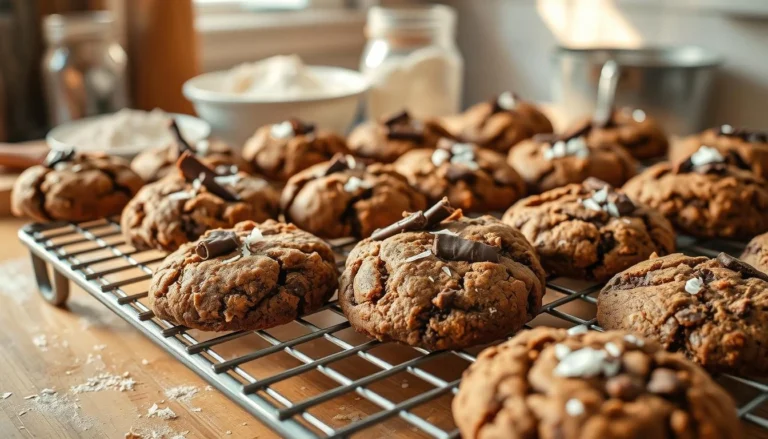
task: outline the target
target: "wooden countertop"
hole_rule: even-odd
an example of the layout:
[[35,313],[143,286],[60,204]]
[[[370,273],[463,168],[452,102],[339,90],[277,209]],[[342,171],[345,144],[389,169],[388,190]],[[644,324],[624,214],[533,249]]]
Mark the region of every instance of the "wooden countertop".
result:
[[[186,431],[187,439],[221,437],[244,438],[274,438],[279,437],[216,390],[205,390],[205,382],[145,338],[137,331],[79,288],[73,286],[67,308],[56,308],[46,303],[39,295],[33,279],[28,253],[15,236],[24,220],[4,219],[0,221],[0,241],[3,245],[0,261],[0,338],[3,354],[0,361],[0,438],[67,438],[74,437],[121,438],[132,429],[148,438],[152,437],[151,432],[164,433],[167,438]],[[119,376],[127,372],[136,383],[133,391],[106,390],[97,392],[73,394],[70,389],[103,372]],[[192,385],[200,390],[189,402],[169,401],[164,392],[170,388]],[[161,408],[170,407],[177,415],[178,419],[166,420],[146,417],[148,409],[156,402]],[[37,399],[24,399],[31,395],[40,394],[43,389],[54,389],[58,394]],[[13,394],[3,400],[4,394],[9,392]]]

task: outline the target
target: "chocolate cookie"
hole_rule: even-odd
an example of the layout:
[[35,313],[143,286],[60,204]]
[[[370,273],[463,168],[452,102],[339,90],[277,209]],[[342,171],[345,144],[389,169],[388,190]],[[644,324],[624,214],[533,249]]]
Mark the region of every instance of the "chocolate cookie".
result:
[[[154,182],[176,171],[176,163],[181,153],[188,149],[180,148],[176,143],[164,147],[148,149],[136,156],[131,163],[131,168],[147,182]],[[242,159],[239,154],[223,142],[204,140],[197,143],[194,148],[189,148],[200,161],[223,175],[235,173],[241,171],[250,172],[250,165]]]
[[349,151],[343,138],[333,133],[318,129],[312,124],[304,123],[295,119],[259,128],[254,135],[246,143],[243,150],[243,158],[251,164],[254,172],[261,174],[271,180],[284,182],[297,173],[313,165],[330,160],[337,153],[347,154]]
[[589,131],[587,143],[597,145],[601,144],[618,145],[622,146],[634,157],[638,159],[648,159],[663,156],[667,153],[668,143],[667,137],[659,124],[641,109],[623,108],[613,112],[611,117],[604,126],[595,126]]
[[16,216],[26,216],[38,221],[68,221],[79,222],[93,220],[119,214],[128,201],[137,193],[143,184],[142,179],[130,169],[128,162],[120,158],[97,154],[76,153],[72,150],[55,150],[48,154],[43,164],[28,168],[16,180],[13,187],[11,199],[11,209]]
[[503,221],[521,231],[537,251],[547,273],[602,282],[637,263],[645,260],[654,253],[665,255],[675,251],[675,235],[671,224],[658,212],[641,205],[636,205],[623,193],[596,179],[588,179],[582,184],[573,184],[520,200],[504,214]]
[[741,437],[742,433],[734,404],[730,396],[699,367],[679,355],[666,352],[655,343],[621,331],[612,331],[604,333],[581,331],[582,326],[569,330],[539,327],[519,334],[507,342],[484,350],[467,370],[453,403],[454,419],[464,439],[495,438],[623,439],[630,438],[696,438],[725,439]]
[[742,261],[752,265],[761,271],[768,272],[768,232],[755,237],[749,242],[741,256]]
[[711,372],[765,375],[768,371],[768,275],[724,253],[714,259],[675,254],[643,262],[617,275],[604,288],[599,295],[597,319],[604,328],[629,330],[659,341],[665,349],[683,353]]
[[436,207],[410,215],[393,226],[375,232],[372,237],[360,242],[349,255],[339,288],[339,304],[352,325],[358,331],[383,341],[390,340],[434,350],[466,347],[492,341],[518,330],[538,313],[544,292],[544,272],[533,249],[518,231],[489,216],[472,219],[461,217],[460,212],[445,208],[448,202],[444,201]]
[[749,165],[753,171],[764,179],[768,179],[768,133],[735,128],[730,125],[722,125],[719,127],[710,129],[698,134],[692,135],[672,145],[669,156],[671,161],[678,163],[684,161],[702,146],[707,146],[715,148],[723,155],[733,152],[737,153],[743,161]]
[[551,133],[553,129],[552,124],[538,108],[529,102],[523,100],[511,92],[507,91],[495,97],[488,102],[482,102],[471,107],[458,117],[449,117],[444,119],[443,123],[448,131],[455,136],[464,140],[501,153],[505,153],[516,144],[537,134],[544,133]]
[[282,194],[281,205],[286,220],[311,233],[328,239],[353,236],[359,239],[370,236],[375,229],[384,227],[400,219],[404,211],[410,212],[424,209],[426,205],[425,197],[409,186],[407,180],[402,176],[396,173],[390,165],[374,164],[367,167],[350,156],[339,155],[330,162],[318,164],[297,174],[289,180]]
[[736,155],[722,155],[715,148],[703,147],[682,164],[661,163],[649,168],[626,184],[623,191],[635,201],[658,210],[667,217],[680,232],[698,237],[718,237],[747,239],[768,230],[768,183],[747,169],[740,168],[743,164]]
[[423,122],[412,118],[406,110],[379,121],[368,121],[356,127],[347,138],[348,146],[352,153],[359,157],[383,163],[391,163],[408,151],[420,148],[435,148],[442,130],[431,122]]
[[287,323],[304,314],[313,312],[326,303],[335,291],[338,283],[334,256],[329,246],[320,239],[289,224],[269,220],[259,224],[249,221],[239,223],[232,229],[219,229],[206,232],[198,241],[185,244],[166,258],[153,275],[149,291],[150,306],[156,315],[175,324],[209,331],[232,331],[265,329]]
[[493,151],[470,144],[456,142],[444,138],[439,141],[437,150],[419,149],[408,152],[395,162],[395,170],[406,177],[411,185],[427,197],[428,201],[433,202],[447,196],[451,204],[468,212],[483,212],[504,210],[525,194],[524,184],[517,172],[504,162],[504,157]]
[[[215,174],[210,168],[206,168],[186,152],[179,161],[182,171],[145,186],[126,207],[121,218],[121,227],[126,240],[137,249],[154,248],[169,251],[175,250],[184,243],[195,240],[208,230],[231,227],[244,220],[263,221],[279,215],[279,193],[264,180],[244,173],[223,176]],[[202,165],[204,169],[195,168]]]
[[610,144],[589,144],[587,137],[591,129],[591,125],[586,125],[579,129],[559,136],[549,135],[538,135],[532,139],[523,141],[510,151],[507,162],[526,180],[529,193],[539,193],[572,183],[579,183],[590,177],[595,177],[614,186],[620,186],[636,173],[637,164],[630,154],[621,146]]

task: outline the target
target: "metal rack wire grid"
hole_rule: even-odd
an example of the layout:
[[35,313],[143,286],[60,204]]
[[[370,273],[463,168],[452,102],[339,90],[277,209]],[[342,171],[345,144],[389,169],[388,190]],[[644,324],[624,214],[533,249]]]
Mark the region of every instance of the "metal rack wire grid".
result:
[[[481,347],[458,351],[430,351],[366,338],[356,333],[346,320],[336,302],[332,301],[320,310],[286,325],[268,330],[207,333],[175,325],[155,317],[146,303],[148,282],[155,267],[163,260],[164,254],[157,251],[138,251],[123,241],[117,221],[99,220],[80,224],[60,223],[27,225],[19,233],[20,240],[30,249],[34,271],[41,293],[48,302],[58,306],[66,302],[71,280],[128,322],[190,369],[279,434],[289,438],[346,437],[359,435],[441,438],[460,437],[451,417],[450,405],[465,368],[473,362]],[[563,327],[586,325],[594,330],[601,330],[595,319],[596,296],[602,285],[562,278],[548,279],[548,289],[541,312],[529,325]],[[735,396],[747,434],[765,437],[768,428],[768,383],[723,374],[717,380]],[[682,237],[677,244],[684,253],[714,256],[722,250],[738,256],[744,245],[725,241],[700,241]],[[354,242],[332,242],[340,269]]]

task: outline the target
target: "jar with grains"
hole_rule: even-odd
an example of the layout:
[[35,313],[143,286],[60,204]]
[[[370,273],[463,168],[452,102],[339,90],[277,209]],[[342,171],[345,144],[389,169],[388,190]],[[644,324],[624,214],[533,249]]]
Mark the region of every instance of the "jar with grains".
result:
[[44,86],[49,113],[49,121],[53,126],[67,121],[100,114],[112,113],[128,105],[127,82],[127,55],[114,36],[114,22],[110,13],[105,11],[46,16],[44,22],[44,32],[47,48],[42,64]]
[[372,84],[367,96],[367,117],[372,119],[406,109],[416,118],[426,118],[454,114],[459,111],[462,92],[463,59],[455,43],[456,15],[454,8],[442,5],[392,8],[372,7],[368,14],[366,32],[368,41],[361,60],[361,70]]

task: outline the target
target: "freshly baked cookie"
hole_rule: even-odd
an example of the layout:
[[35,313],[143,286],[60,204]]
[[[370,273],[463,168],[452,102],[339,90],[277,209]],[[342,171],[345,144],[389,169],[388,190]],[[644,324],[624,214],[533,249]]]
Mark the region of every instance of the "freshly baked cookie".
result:
[[503,221],[521,231],[537,251],[547,273],[577,278],[603,281],[639,262],[643,261],[653,254],[665,255],[675,251],[675,236],[672,226],[666,218],[656,211],[641,205],[636,205],[624,194],[601,181],[591,178],[580,184],[573,184],[552,190],[520,200],[504,214]]
[[483,212],[504,210],[525,194],[525,185],[517,172],[505,163],[503,156],[493,151],[465,143],[459,143],[443,137],[438,143],[438,149],[419,149],[408,152],[395,162],[395,170],[406,177],[411,185],[427,197],[428,201],[433,202],[447,196],[451,204],[468,212]]
[[634,157],[638,159],[648,159],[663,156],[667,153],[668,143],[667,137],[659,124],[641,109],[623,108],[614,111],[608,121],[603,125],[594,125],[587,135],[587,142],[591,145],[605,144],[622,146]]
[[753,238],[746,247],[740,258],[745,262],[752,265],[761,271],[768,272],[768,233],[764,233]]
[[217,229],[206,232],[198,241],[185,244],[166,258],[153,275],[149,291],[150,306],[157,316],[179,325],[210,331],[229,331],[265,329],[287,323],[306,313],[310,313],[322,306],[334,293],[338,285],[337,272],[331,248],[322,240],[289,224],[269,220],[259,224],[249,221],[239,223],[232,229]]
[[406,110],[379,121],[368,121],[356,127],[349,135],[347,139],[348,146],[352,153],[359,157],[383,163],[391,163],[408,151],[420,148],[435,148],[442,130],[432,122],[423,122],[412,118]]
[[698,237],[718,237],[748,239],[760,233],[768,231],[768,183],[747,169],[742,169],[743,163],[735,154],[722,155],[714,148],[702,147],[687,160],[680,164],[660,163],[649,168],[639,175],[627,182],[623,189],[634,201],[658,210],[667,217],[680,232]]
[[455,136],[464,140],[504,154],[521,141],[541,133],[551,133],[553,129],[552,124],[538,108],[529,102],[523,100],[511,92],[507,91],[495,97],[488,102],[479,103],[466,110],[463,114],[445,118],[442,122],[448,131]]
[[625,329],[659,341],[665,349],[683,353],[710,371],[735,373],[745,375],[765,375],[768,371],[768,274],[722,252],[717,258],[693,257],[676,254],[644,261],[617,275],[605,286],[599,295],[597,317],[600,324],[607,329]]
[[125,208],[121,220],[121,227],[126,240],[137,249],[153,248],[169,251],[175,250],[184,243],[195,240],[208,230],[231,227],[244,220],[263,221],[279,215],[279,193],[264,180],[244,173],[228,175],[219,175],[196,159],[189,152],[185,152],[179,162],[177,172],[144,187]]
[[349,151],[343,138],[333,133],[318,129],[312,124],[304,123],[296,119],[259,128],[254,135],[246,143],[243,150],[243,158],[252,165],[253,170],[271,180],[284,182],[297,173],[313,165],[330,160],[337,153],[347,154]]
[[620,439],[635,438],[698,438],[721,439],[740,438],[742,433],[735,406],[729,394],[710,378],[706,372],[680,355],[666,352],[655,343],[621,331],[611,331],[604,333],[581,331],[585,327],[576,327],[569,330],[539,327],[519,334],[505,343],[485,349],[465,372],[458,393],[453,401],[453,416],[463,439],[498,438]]
[[375,164],[365,166],[350,156],[337,155],[332,161],[315,165],[293,176],[288,182],[282,193],[281,204],[286,222],[291,222],[303,229],[318,236],[329,239],[353,236],[359,239],[370,236],[375,229],[384,227],[402,218],[402,212],[410,212],[424,209],[426,205],[425,197],[410,186],[405,178],[395,172],[391,165]]
[[38,221],[69,221],[78,222],[94,220],[118,214],[143,185],[142,179],[130,169],[128,162],[120,158],[97,154],[77,153],[73,150],[56,150],[50,152],[42,165],[33,166],[24,171],[14,183],[11,200],[11,209],[16,216],[26,216]]
[[768,179],[768,133],[735,128],[730,125],[722,125],[719,127],[710,129],[698,134],[692,135],[672,145],[669,156],[672,162],[677,163],[684,161],[702,146],[707,146],[715,148],[723,155],[733,152],[737,153],[743,161],[749,165],[753,171],[764,179]]
[[187,150],[191,151],[200,161],[223,175],[235,173],[242,171],[249,172],[250,168],[249,164],[224,142],[204,140],[197,143],[194,148],[189,146],[181,147],[177,144],[145,150],[135,157],[131,163],[131,168],[147,182],[154,182],[176,171],[176,163],[181,154]]
[[538,313],[545,289],[544,272],[533,249],[518,231],[489,216],[472,219],[463,217],[444,200],[424,212],[414,213],[389,227],[376,231],[371,237],[360,242],[350,253],[340,282],[339,303],[352,326],[358,331],[383,341],[392,340],[433,350],[459,348],[490,342],[518,330]]
[[637,164],[630,154],[621,146],[610,144],[589,144],[587,137],[591,129],[591,124],[587,124],[579,129],[560,136],[548,135],[539,135],[531,139],[523,141],[509,152],[508,162],[522,177],[526,181],[529,192],[534,194],[546,191],[572,183],[579,183],[590,177],[595,177],[614,186],[620,186],[636,173]]

